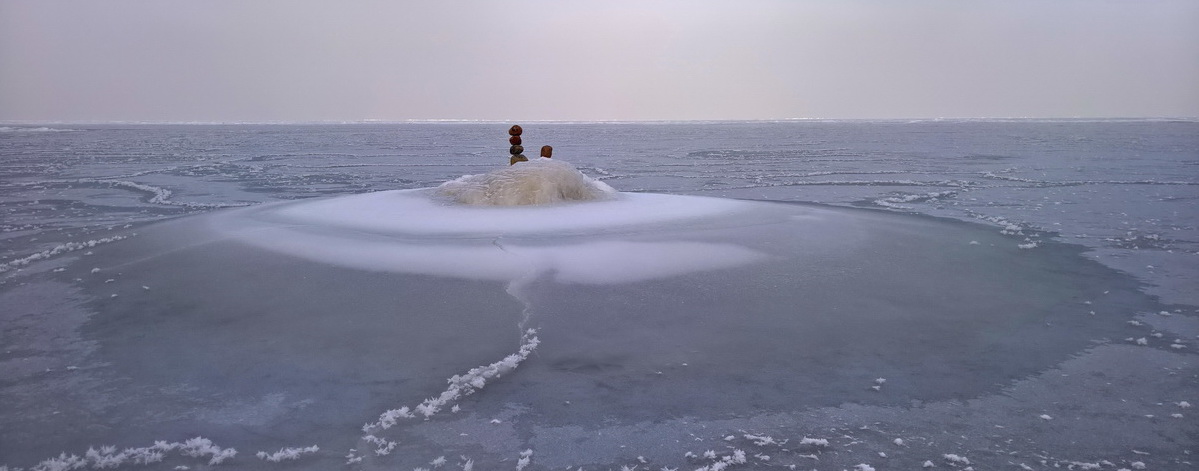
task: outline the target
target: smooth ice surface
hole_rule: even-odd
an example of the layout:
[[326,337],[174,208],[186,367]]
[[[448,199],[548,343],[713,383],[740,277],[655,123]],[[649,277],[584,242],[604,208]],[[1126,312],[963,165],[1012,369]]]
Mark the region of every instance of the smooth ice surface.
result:
[[1194,291],[1195,122],[1062,122],[587,124],[528,125],[587,176],[623,191],[594,200],[518,206],[466,205],[436,190],[444,182],[511,169],[489,150],[507,125],[72,127],[72,132],[12,132],[0,137],[4,168],[0,296],[0,467],[97,466],[206,469],[467,469],[698,469],[715,465],[749,469],[922,469],[926,461],[940,468],[1185,469],[1193,465],[1197,377]]

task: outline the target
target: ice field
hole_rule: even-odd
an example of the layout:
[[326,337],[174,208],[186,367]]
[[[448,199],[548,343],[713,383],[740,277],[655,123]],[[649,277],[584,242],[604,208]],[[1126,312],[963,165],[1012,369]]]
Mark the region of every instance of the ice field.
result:
[[1199,462],[1199,251],[1199,122],[1187,120],[951,120],[638,123],[524,123],[526,147],[554,145],[554,159],[507,166],[507,123],[464,122],[320,125],[4,125],[0,133],[0,470],[113,469],[573,469],[595,470],[848,469],[1193,469]]

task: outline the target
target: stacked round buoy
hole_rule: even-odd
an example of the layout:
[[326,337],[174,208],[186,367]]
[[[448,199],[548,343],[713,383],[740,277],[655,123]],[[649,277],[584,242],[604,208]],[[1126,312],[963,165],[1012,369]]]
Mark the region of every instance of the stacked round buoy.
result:
[[518,125],[513,125],[508,131],[510,136],[509,141],[511,145],[510,149],[510,153],[512,156],[510,160],[510,165],[513,165],[518,162],[525,162],[529,160],[523,155],[523,146],[521,145],[522,139],[521,141],[522,128]]

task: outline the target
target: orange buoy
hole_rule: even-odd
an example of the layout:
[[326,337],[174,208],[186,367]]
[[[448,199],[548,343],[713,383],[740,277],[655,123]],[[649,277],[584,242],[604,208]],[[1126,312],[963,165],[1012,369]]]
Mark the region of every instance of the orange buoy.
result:
[[511,136],[519,136],[521,135],[523,130],[522,129],[519,125],[513,125],[508,131]]
[[548,145],[545,145],[541,148],[540,152],[540,156],[546,158],[551,158],[552,152],[552,147]]

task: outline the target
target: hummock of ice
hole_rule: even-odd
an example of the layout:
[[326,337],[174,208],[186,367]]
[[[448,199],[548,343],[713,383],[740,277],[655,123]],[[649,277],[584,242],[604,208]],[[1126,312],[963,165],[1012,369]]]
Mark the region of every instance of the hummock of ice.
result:
[[612,197],[617,192],[606,184],[589,178],[564,161],[545,158],[540,158],[518,163],[507,168],[480,175],[468,175],[445,183],[438,187],[437,192],[459,203],[471,205],[496,206],[537,205],[573,201],[593,201]]
[[[765,258],[765,254],[740,244],[681,239],[662,240],[623,236],[672,227],[719,216],[746,212],[755,207],[750,203],[727,199],[653,194],[619,194],[603,183],[589,179],[566,162],[538,159],[485,174],[462,177],[433,189],[384,191],[323,200],[260,206],[214,216],[211,227],[230,237],[269,250],[320,262],[367,270],[511,282],[549,274],[557,281],[592,284],[624,283],[737,266]],[[605,234],[617,237],[585,237]]]
[[[61,298],[88,296],[91,314],[82,344],[96,346],[63,383],[48,383],[9,425],[29,432],[16,465],[101,443],[135,447],[202,434],[237,454],[233,466],[253,466],[293,456],[304,469],[408,469],[460,455],[457,469],[561,468],[597,464],[609,469],[638,457],[670,468],[762,463],[810,468],[809,456],[840,446],[825,438],[797,439],[816,430],[804,416],[826,409],[840,423],[845,403],[893,414],[912,406],[998,396],[1001,387],[1057,365],[1091,344],[1096,331],[1123,332],[1126,309],[1148,304],[1133,283],[1055,243],[1024,251],[991,228],[905,215],[807,205],[656,194],[618,193],[558,161],[534,161],[430,188],[287,202],[216,212],[148,227],[130,241],[105,245],[60,273],[83,287],[38,296]],[[701,446],[721,446],[733,434],[746,437],[755,454],[732,449],[698,459]],[[795,438],[798,446],[785,451],[764,433]],[[1103,298],[1105,305],[1080,316],[1080,301]],[[72,404],[66,410],[43,411],[45,405]]]

